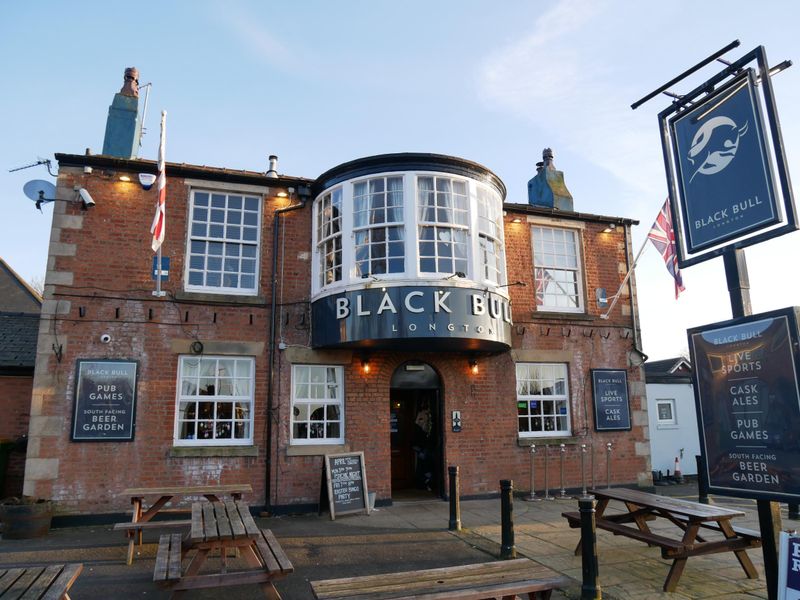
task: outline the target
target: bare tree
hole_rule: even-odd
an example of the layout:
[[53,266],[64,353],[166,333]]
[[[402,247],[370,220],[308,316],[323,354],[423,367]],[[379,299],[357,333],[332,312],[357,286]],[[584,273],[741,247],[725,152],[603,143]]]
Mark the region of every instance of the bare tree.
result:
[[39,296],[43,296],[44,288],[44,278],[40,276],[33,276],[28,283],[33,290],[39,294]]

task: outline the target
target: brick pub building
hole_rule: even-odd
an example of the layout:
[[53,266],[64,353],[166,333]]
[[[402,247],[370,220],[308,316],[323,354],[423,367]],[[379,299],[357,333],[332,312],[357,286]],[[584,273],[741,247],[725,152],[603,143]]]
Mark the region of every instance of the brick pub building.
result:
[[[499,479],[514,479],[516,490],[530,490],[531,444],[535,444],[536,490],[541,493],[547,459],[550,488],[561,486],[559,464],[564,443],[564,487],[581,487],[580,446],[586,444],[586,481],[593,453],[597,478],[604,483],[608,456],[613,483],[651,483],[645,394],[633,282],[624,288],[608,318],[602,318],[630,265],[630,219],[578,213],[548,150],[529,186],[529,200],[508,197],[504,183],[486,167],[461,158],[421,153],[386,154],[346,162],[313,179],[278,174],[275,156],[264,173],[167,163],[167,228],[161,254],[169,260],[169,274],[160,284],[165,295],[156,297],[150,229],[157,191],[138,176],[157,173],[155,162],[133,158],[138,140],[136,82],[118,93],[110,110],[103,154],[58,154],[57,199],[54,211],[31,411],[24,492],[56,500],[61,514],[112,513],[129,509],[121,490],[133,486],[251,483],[255,495],[247,500],[272,512],[316,509],[320,498],[324,454],[363,451],[369,485],[379,504],[409,498],[448,496],[447,465],[460,465],[462,497],[496,495]],[[591,377],[601,368],[625,375],[629,427],[598,429]],[[82,189],[95,204],[81,207]]]

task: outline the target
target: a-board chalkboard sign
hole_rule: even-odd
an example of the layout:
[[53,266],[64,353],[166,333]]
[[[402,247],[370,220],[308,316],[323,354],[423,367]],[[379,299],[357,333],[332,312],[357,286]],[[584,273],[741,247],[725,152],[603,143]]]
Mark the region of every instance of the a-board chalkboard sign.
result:
[[631,430],[629,401],[627,381],[627,374],[625,370],[595,369],[592,372],[592,382],[596,431]]
[[331,519],[334,520],[337,515],[355,513],[364,511],[369,515],[368,492],[363,451],[354,453],[332,454],[325,455],[325,468]]
[[75,396],[71,440],[76,441],[133,441],[135,430],[137,368],[137,361],[96,359],[77,361]]

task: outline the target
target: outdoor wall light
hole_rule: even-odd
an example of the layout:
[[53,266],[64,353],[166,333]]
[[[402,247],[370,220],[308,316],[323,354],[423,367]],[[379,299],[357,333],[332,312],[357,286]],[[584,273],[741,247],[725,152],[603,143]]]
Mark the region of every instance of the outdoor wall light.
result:
[[522,221],[522,219],[518,217],[516,217],[512,219],[512,223],[521,223]]
[[477,359],[470,359],[469,362],[469,366],[471,374],[476,375],[477,375],[479,371]]
[[125,174],[119,176],[119,180],[123,182],[129,182],[131,181],[131,177],[129,175]]
[[370,361],[368,357],[365,357],[361,359],[361,367],[364,374],[368,374],[370,371]]
[[610,223],[606,225],[607,226],[603,229],[603,233],[610,233],[616,230],[616,224],[614,223]]

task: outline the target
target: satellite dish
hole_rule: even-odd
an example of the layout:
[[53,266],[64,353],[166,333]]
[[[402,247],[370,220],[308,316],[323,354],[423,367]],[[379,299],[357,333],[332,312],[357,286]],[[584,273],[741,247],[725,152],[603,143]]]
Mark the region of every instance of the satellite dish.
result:
[[56,188],[51,182],[44,180],[32,180],[23,185],[23,192],[28,198],[37,203],[37,208],[41,203],[55,200]]

